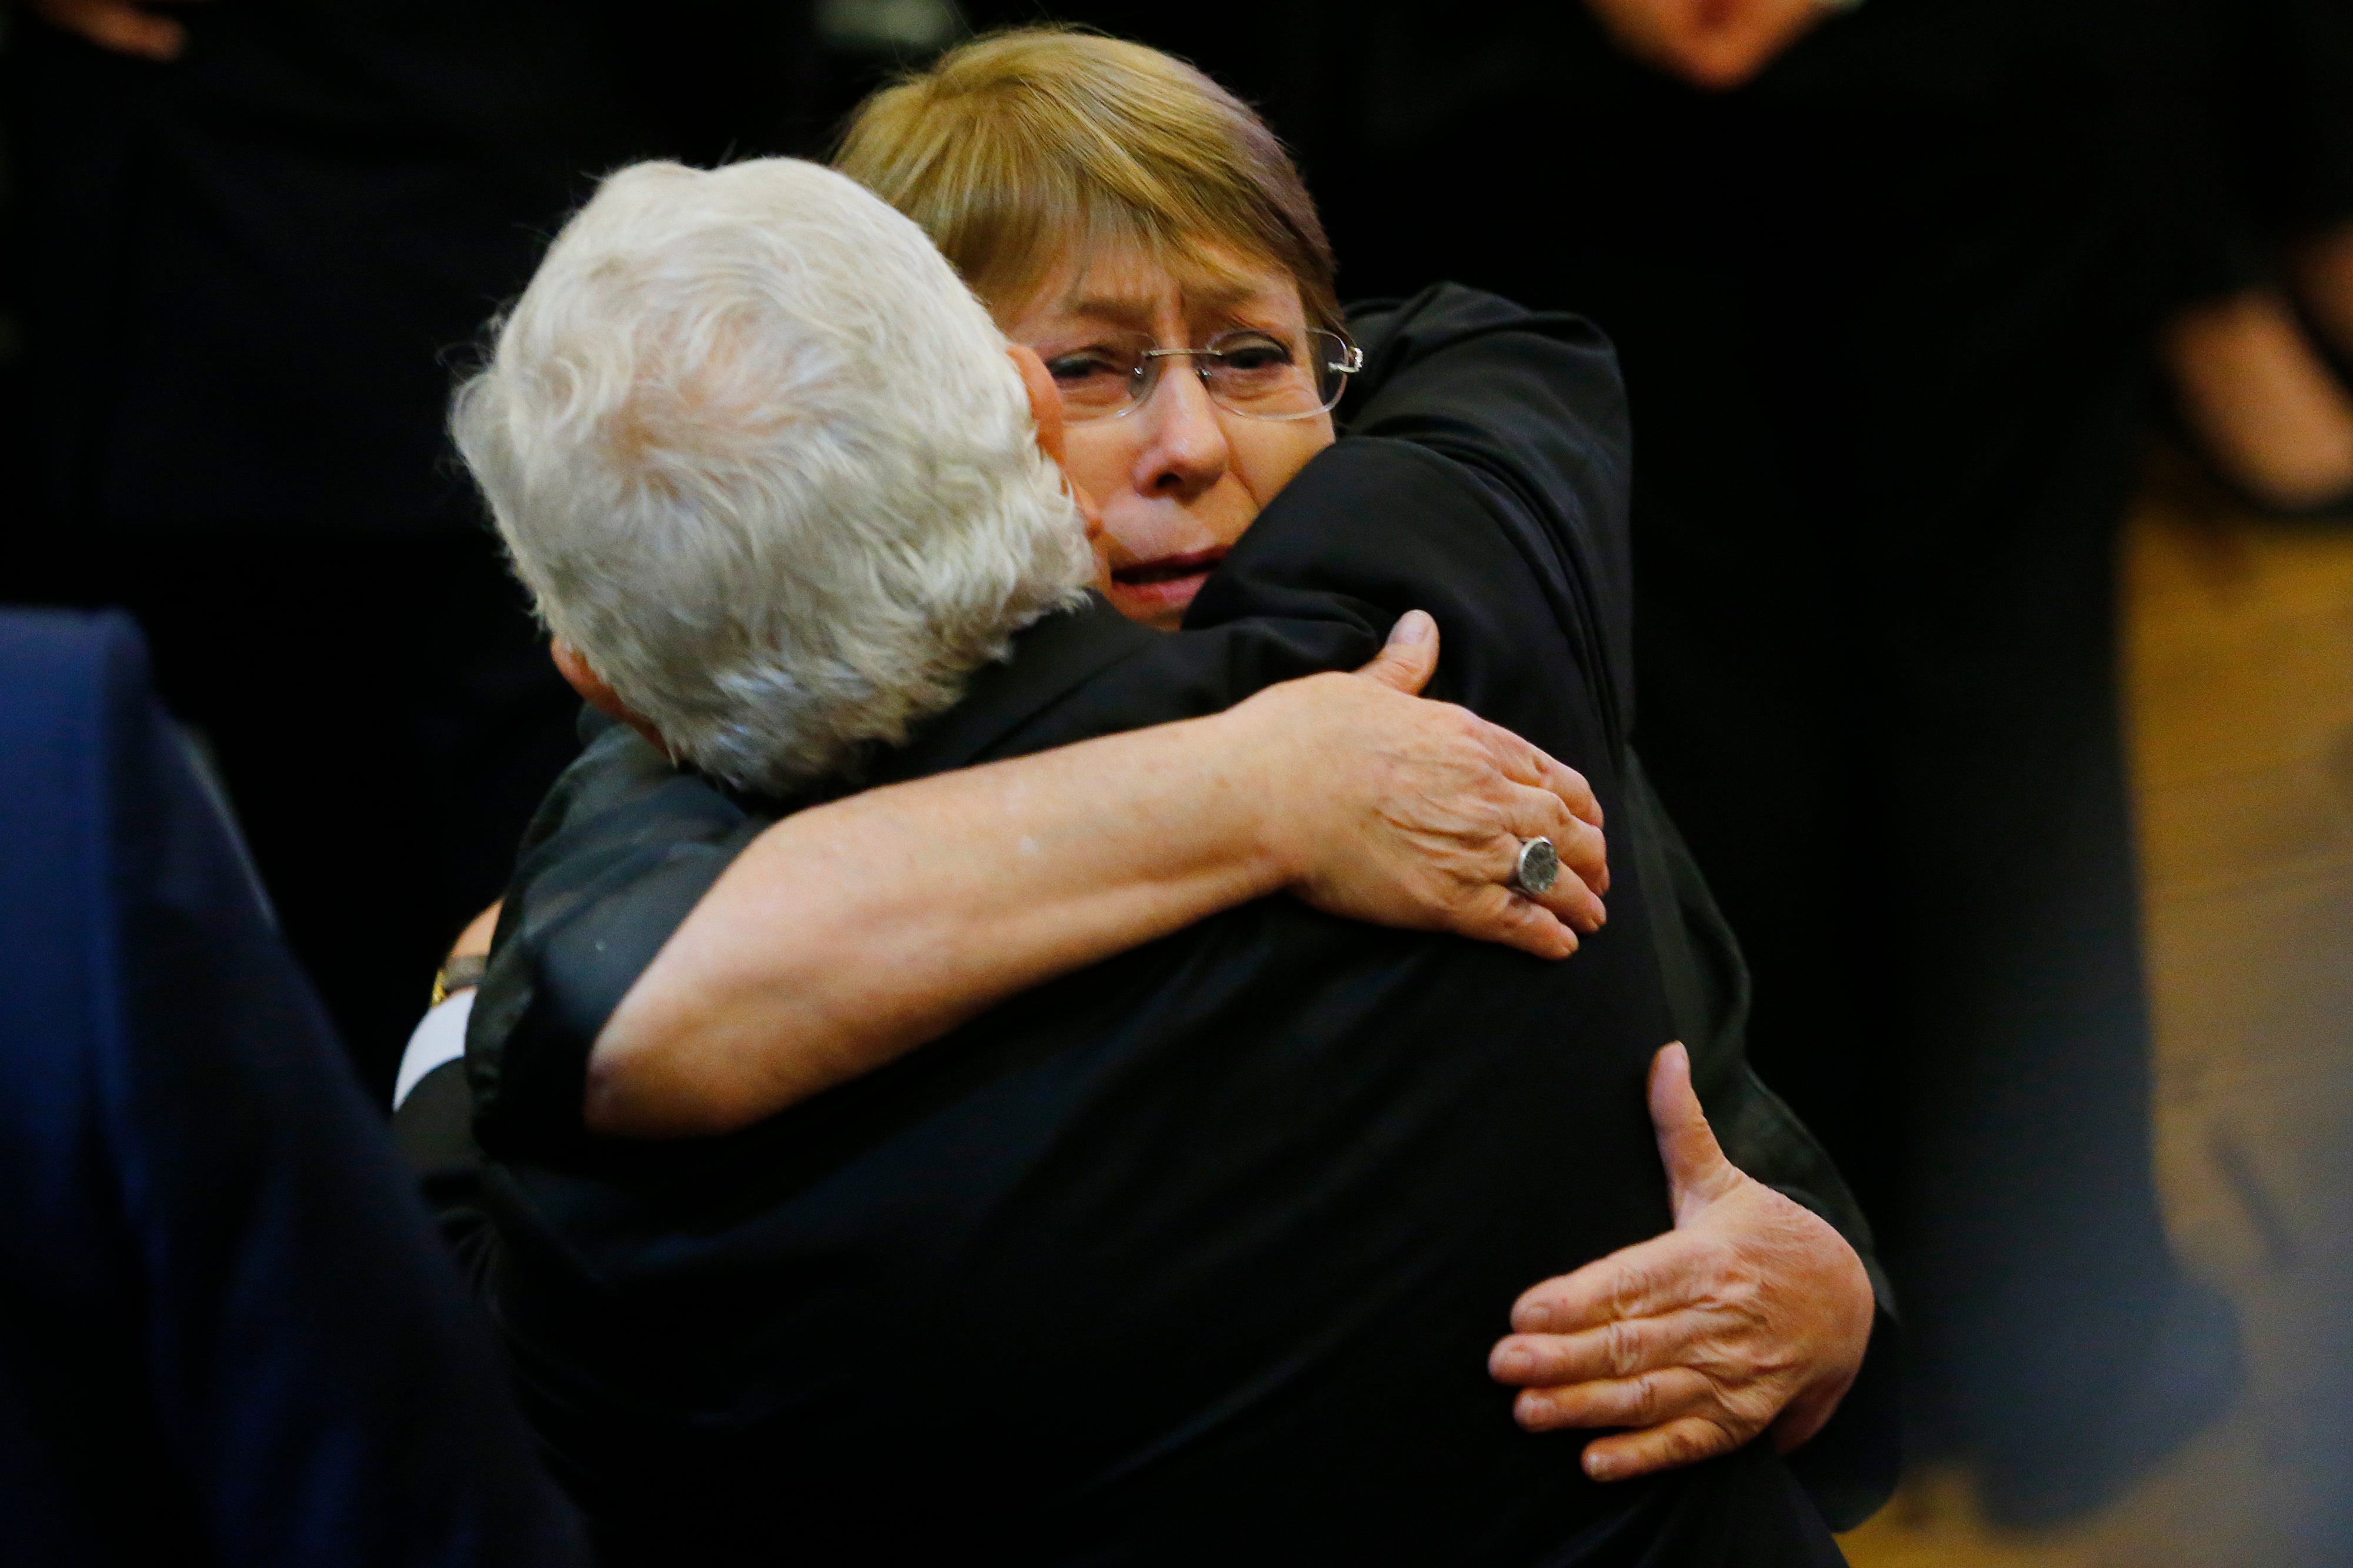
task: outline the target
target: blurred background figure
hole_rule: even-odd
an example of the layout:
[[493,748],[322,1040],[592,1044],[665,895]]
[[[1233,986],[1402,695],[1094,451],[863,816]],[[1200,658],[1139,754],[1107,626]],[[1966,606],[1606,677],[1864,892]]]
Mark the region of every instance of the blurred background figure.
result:
[[146,629],[165,700],[200,733],[246,827],[277,913],[372,1084],[386,1089],[420,991],[453,932],[502,887],[522,825],[571,751],[574,710],[440,433],[452,370],[596,174],[630,159],[817,151],[832,122],[897,50],[944,43],[955,22],[945,4],[691,0],[654,9],[612,2],[26,0],[0,7],[10,195],[6,264],[12,313],[0,497],[8,522],[0,600],[123,605]]
[[176,728],[153,698],[138,634],[122,616],[7,612],[0,616],[0,1518],[14,1568],[194,1563],[573,1568],[588,1561],[579,1521],[543,1474],[488,1335],[430,1226],[380,1116],[361,1091],[309,986],[268,920],[243,852]]
[[2170,322],[2162,344],[2184,431],[2211,476],[2248,506],[2281,516],[2353,518],[2353,7],[2337,0],[2206,0],[2200,39],[2203,92],[2177,105],[2190,147],[2181,187],[2186,305]]

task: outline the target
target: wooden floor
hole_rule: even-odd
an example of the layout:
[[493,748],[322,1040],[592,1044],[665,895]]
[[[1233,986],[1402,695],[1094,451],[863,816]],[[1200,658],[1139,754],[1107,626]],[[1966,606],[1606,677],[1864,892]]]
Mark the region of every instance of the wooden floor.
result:
[[2341,1568],[2353,1563],[2353,528],[2263,523],[2231,514],[2160,461],[2127,540],[2126,660],[2157,1035],[2158,1173],[2170,1228],[2188,1264],[2229,1291],[2242,1314],[2249,1385],[2232,1415],[2103,1516],[2052,1534],[2007,1535],[1988,1531],[1973,1510],[1965,1475],[1915,1475],[1888,1510],[1844,1542],[1855,1568]]

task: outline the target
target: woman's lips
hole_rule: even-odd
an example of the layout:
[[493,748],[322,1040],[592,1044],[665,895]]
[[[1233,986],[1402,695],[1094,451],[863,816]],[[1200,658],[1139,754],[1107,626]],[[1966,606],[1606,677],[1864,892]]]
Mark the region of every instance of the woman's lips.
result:
[[1138,606],[1181,607],[1188,603],[1228,552],[1225,547],[1213,548],[1116,567],[1110,573],[1118,597]]
[[1113,569],[1112,575],[1115,582],[1132,585],[1152,585],[1185,577],[1208,574],[1228,553],[1221,546],[1167,557]]

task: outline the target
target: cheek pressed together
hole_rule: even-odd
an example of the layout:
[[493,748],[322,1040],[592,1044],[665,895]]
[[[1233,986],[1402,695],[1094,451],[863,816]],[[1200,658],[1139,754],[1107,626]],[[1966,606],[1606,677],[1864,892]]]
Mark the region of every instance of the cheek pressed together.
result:
[[1055,381],[1065,411],[1064,470],[1101,512],[1095,541],[1100,586],[1124,616],[1172,631],[1209,574],[1265,505],[1335,435],[1326,400],[1335,396],[1349,350],[1339,339],[1309,329],[1296,282],[1279,268],[1219,256],[1213,269],[1180,278],[1155,259],[1131,251],[1066,259],[1027,300],[997,313],[1007,336],[1036,352]]

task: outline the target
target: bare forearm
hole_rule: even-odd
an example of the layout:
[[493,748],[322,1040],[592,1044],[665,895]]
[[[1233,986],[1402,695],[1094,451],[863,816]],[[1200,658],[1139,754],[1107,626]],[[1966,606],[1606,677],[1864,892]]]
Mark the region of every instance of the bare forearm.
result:
[[730,1131],[874,1068],[1011,994],[1284,886],[1285,874],[1260,840],[1259,784],[1240,768],[1225,717],[1165,726],[864,794],[789,816],[763,834],[722,877],[615,1012],[592,1054],[586,1108],[590,1127],[611,1134],[658,1136]]
[[[1606,918],[1607,857],[1598,805],[1585,779],[1517,737],[1459,709],[1414,698],[1435,667],[1438,640],[1427,616],[1409,616],[1364,670],[1282,681],[1223,713],[867,793],[786,818],[756,839],[706,894],[611,1016],[591,1054],[585,1114],[592,1131],[648,1137],[732,1131],[881,1065],[1013,994],[1281,889],[1332,915],[1508,944],[1545,959],[1564,958]],[[1548,837],[1573,874],[1525,899],[1504,888],[1525,839]]]

